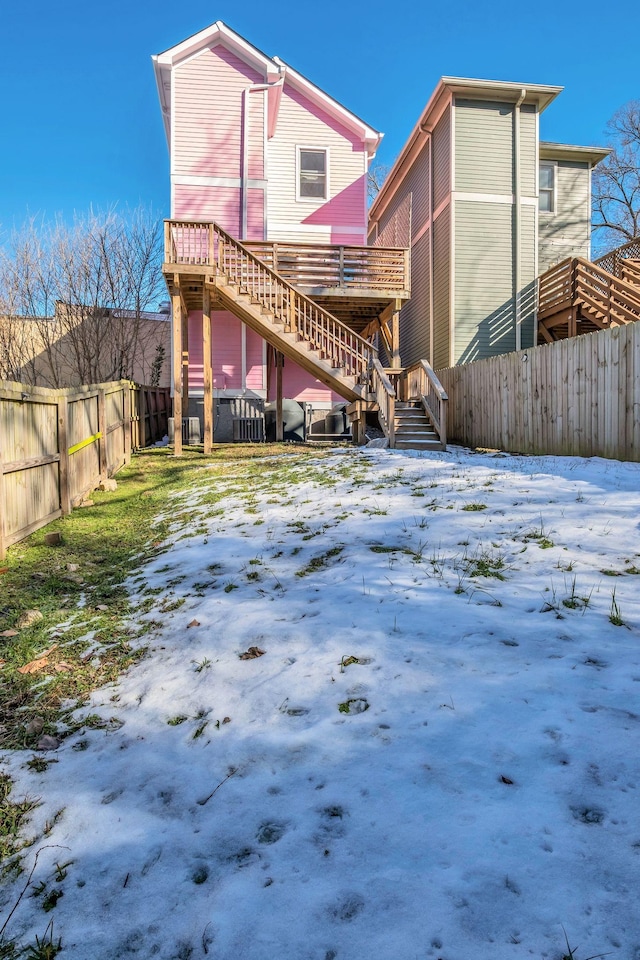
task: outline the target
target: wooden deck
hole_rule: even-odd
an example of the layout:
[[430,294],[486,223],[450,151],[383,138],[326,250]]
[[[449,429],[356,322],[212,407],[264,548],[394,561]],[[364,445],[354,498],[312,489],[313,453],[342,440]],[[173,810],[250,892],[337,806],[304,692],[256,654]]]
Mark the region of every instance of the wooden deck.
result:
[[[393,304],[394,309],[400,308],[395,301],[404,301],[410,298],[409,251],[404,249],[320,244],[246,241],[242,245],[286,281],[319,304],[327,311],[360,334]],[[197,309],[196,302],[201,303],[204,278],[215,271],[218,260],[216,229],[214,223],[167,220],[165,224],[165,252],[163,270],[166,276],[181,275],[187,309]]]
[[629,252],[635,252],[635,245],[640,250],[640,242],[634,241],[594,263],[580,258],[568,258],[549,270],[539,278],[538,305],[538,343],[547,343],[640,320],[640,270],[636,261],[622,255],[620,251],[629,248]]

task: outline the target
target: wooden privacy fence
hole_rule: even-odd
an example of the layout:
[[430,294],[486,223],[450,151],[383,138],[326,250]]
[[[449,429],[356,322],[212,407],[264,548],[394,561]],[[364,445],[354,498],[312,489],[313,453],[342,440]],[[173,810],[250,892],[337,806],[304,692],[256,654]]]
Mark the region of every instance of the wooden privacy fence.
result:
[[449,397],[448,422],[449,439],[473,447],[488,447],[529,454],[596,456],[614,459],[640,461],[640,322],[439,371],[438,375]]
[[0,381],[0,557],[4,556],[7,547],[23,539],[37,529],[67,513],[103,480],[114,475],[130,458],[131,450],[164,436],[167,430],[168,390],[140,387],[128,381],[117,381],[87,387],[56,390]]

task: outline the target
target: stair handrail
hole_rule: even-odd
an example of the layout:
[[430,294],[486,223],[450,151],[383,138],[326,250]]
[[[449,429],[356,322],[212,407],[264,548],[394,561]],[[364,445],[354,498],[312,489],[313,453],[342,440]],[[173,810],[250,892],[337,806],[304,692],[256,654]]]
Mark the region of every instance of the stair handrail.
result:
[[187,243],[189,254],[188,262],[211,266],[260,301],[264,306],[273,311],[275,317],[293,332],[298,334],[320,352],[325,354],[337,368],[344,369],[346,375],[365,382],[374,354],[374,348],[369,342],[278,274],[214,221],[170,221],[169,237],[166,241],[166,255],[172,254],[175,259],[167,262],[181,262],[176,235],[180,229],[204,231],[205,235],[198,240],[190,237]]
[[374,356],[371,366],[371,387],[378,405],[378,414],[382,429],[389,441],[389,445],[392,449],[395,444],[395,412],[396,392],[379,359]]
[[585,300],[589,306],[589,301],[605,314],[609,322],[623,323],[640,319],[640,292],[637,286],[611,273],[602,267],[583,258],[575,258],[575,302]]
[[404,395],[407,400],[419,399],[431,420],[435,431],[444,449],[446,449],[447,435],[447,423],[448,395],[432,367],[427,360],[422,359],[405,370],[404,375]]

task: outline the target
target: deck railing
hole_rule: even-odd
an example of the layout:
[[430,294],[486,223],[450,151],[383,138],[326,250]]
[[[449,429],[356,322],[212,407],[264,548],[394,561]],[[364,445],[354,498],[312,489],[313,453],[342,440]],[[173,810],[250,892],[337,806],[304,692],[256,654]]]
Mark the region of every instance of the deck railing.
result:
[[[309,288],[338,288],[354,292],[368,290],[408,296],[410,288],[409,251],[405,249],[322,244],[245,241],[242,246],[294,286]],[[216,265],[216,225],[210,222],[166,220],[165,225],[165,262],[171,264]]]
[[[587,316],[591,315],[605,326],[622,324],[640,319],[640,290],[635,284],[614,275],[600,265],[580,258],[568,258],[539,277],[538,306],[538,315],[541,320],[551,317],[555,314],[573,307],[582,307]],[[629,263],[629,269],[633,269],[633,265]]]
[[383,430],[389,441],[389,446],[393,448],[395,437],[395,408],[396,394],[395,389],[378,358],[373,358],[371,370],[371,388],[378,406],[378,415]]
[[339,288],[347,290],[373,290],[409,294],[408,250],[393,248],[274,242],[250,242],[244,243],[246,247],[278,273],[294,285],[312,289],[323,288]]
[[425,360],[421,360],[407,369],[404,374],[404,395],[407,400],[420,399],[444,448],[446,448],[447,436],[447,418],[448,396],[430,364]]
[[165,262],[180,265],[207,265],[237,287],[239,297],[245,295],[259,303],[287,330],[307,342],[337,369],[341,369],[345,375],[365,383],[374,352],[370,343],[294,287],[247,248],[216,224],[175,221],[165,221]]

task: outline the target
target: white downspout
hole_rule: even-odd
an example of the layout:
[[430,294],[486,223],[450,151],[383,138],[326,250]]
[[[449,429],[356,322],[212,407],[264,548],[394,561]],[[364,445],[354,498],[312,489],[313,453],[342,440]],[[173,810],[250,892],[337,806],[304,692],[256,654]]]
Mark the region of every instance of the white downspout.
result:
[[526,95],[526,89],[522,88],[520,96],[515,105],[514,112],[514,165],[515,169],[514,198],[515,209],[514,224],[514,249],[515,257],[514,280],[515,330],[515,349],[520,350],[522,346],[521,287],[522,283],[521,278],[521,174],[520,170],[521,162],[520,129],[520,109]]
[[249,123],[249,94],[253,92],[266,91],[273,85],[268,83],[253,84],[243,89],[242,94],[242,143],[241,166],[241,240],[247,239],[248,219],[248,176],[249,154],[248,145]]

